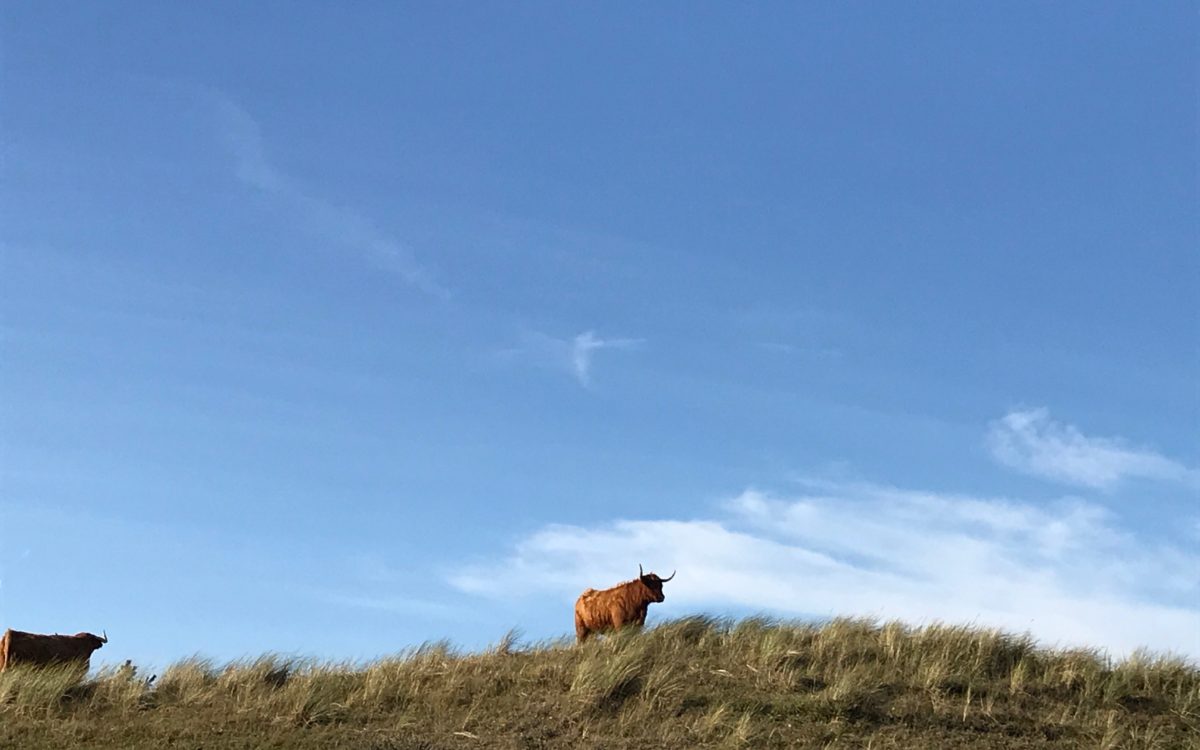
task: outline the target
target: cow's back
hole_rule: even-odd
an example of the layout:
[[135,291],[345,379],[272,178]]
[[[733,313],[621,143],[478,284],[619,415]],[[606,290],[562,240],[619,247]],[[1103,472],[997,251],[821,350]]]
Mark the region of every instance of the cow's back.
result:
[[613,613],[614,608],[622,608],[624,602],[625,584],[607,589],[599,590],[589,588],[579,597],[576,607],[581,613],[593,629],[604,629],[618,625],[614,620]]
[[0,642],[0,659],[5,667],[11,667],[24,662],[36,661],[38,654],[38,635],[8,628]]

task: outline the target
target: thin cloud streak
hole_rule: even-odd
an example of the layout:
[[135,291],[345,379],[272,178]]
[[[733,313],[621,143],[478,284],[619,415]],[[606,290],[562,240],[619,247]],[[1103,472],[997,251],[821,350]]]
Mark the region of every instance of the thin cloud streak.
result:
[[1052,420],[1046,408],[1013,411],[991,424],[987,439],[988,448],[996,461],[1019,472],[1068,484],[1101,490],[1110,490],[1127,479],[1144,479],[1200,486],[1200,473],[1148,449],[1131,447],[1118,439],[1085,436],[1076,427]]
[[591,388],[593,364],[596,353],[602,350],[629,350],[644,344],[644,339],[630,338],[600,338],[592,331],[586,331],[568,339],[561,339],[536,331],[522,331],[519,345],[503,350],[500,354],[503,358],[523,361],[535,365],[568,372],[585,388]]
[[641,561],[657,569],[680,571],[669,593],[666,611],[680,613],[698,608],[734,606],[805,616],[863,615],[925,623],[934,619],[1028,631],[1049,644],[1103,647],[1121,655],[1142,646],[1200,656],[1200,584],[1196,575],[1200,557],[1186,551],[1157,549],[1117,530],[1115,520],[1101,507],[1069,498],[1049,508],[1019,501],[918,492],[868,484],[828,485],[826,493],[781,497],[749,489],[727,502],[723,517],[685,520],[619,520],[595,527],[546,526],[520,541],[507,559],[457,572],[449,582],[459,590],[483,596],[514,596],[553,593],[567,602],[586,586],[608,585],[632,577],[631,567]]
[[274,196],[289,206],[319,235],[360,252],[366,260],[381,269],[398,275],[409,284],[425,293],[443,300],[450,298],[450,292],[436,281],[428,271],[420,265],[405,246],[379,229],[370,220],[354,211],[337,206],[308,192],[272,165],[267,158],[260,127],[250,114],[225,96],[213,93],[211,97],[215,104],[222,132],[235,159],[235,173],[239,181],[255,189]]
[[586,387],[590,384],[590,377],[593,353],[603,349],[627,349],[640,345],[643,340],[626,338],[606,339],[598,338],[593,331],[587,331],[576,336],[573,341],[571,361],[576,376],[580,383]]

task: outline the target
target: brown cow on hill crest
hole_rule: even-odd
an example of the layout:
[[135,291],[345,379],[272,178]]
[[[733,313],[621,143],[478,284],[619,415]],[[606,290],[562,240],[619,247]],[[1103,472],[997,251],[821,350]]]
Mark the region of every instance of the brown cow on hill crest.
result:
[[577,642],[584,642],[592,633],[618,629],[628,625],[644,626],[649,603],[662,603],[665,598],[662,589],[662,584],[673,579],[676,572],[664,580],[654,573],[644,574],[640,563],[638,578],[604,590],[586,589],[575,603],[575,623]]
[[91,654],[108,642],[106,634],[102,637],[86,632],[73,635],[47,635],[24,632],[8,629],[0,639],[0,671],[17,664],[26,664],[38,666],[67,663],[81,663],[85,670],[89,667]]

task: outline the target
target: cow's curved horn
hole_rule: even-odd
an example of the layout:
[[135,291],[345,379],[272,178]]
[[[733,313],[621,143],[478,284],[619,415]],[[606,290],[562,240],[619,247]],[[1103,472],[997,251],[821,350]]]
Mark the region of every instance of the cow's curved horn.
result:
[[108,639],[106,634],[106,630],[102,630],[102,635],[101,639],[100,639],[102,643],[107,643]]
[[639,562],[639,578],[644,576],[642,566]]
[[672,575],[667,578],[661,580],[665,582],[672,580],[675,576],[677,571],[673,571]]

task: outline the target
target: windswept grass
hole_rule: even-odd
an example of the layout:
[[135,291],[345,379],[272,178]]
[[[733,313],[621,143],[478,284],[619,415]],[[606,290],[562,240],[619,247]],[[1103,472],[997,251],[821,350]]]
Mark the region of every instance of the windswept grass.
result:
[[513,632],[482,653],[459,653],[446,643],[433,643],[364,665],[325,662],[273,654],[220,666],[198,657],[178,662],[152,682],[129,668],[105,671],[83,681],[70,669],[13,670],[0,674],[0,747],[42,748],[81,747],[323,747],[387,749],[483,747],[584,748],[647,747],[1098,748],[1200,748],[1200,669],[1182,659],[1141,653],[1116,663],[1091,650],[1054,651],[1038,648],[1029,638],[985,629],[938,625],[919,628],[844,618],[819,626],[754,618],[735,622],[693,616],[639,632],[631,630],[578,647],[563,641],[521,645]]

